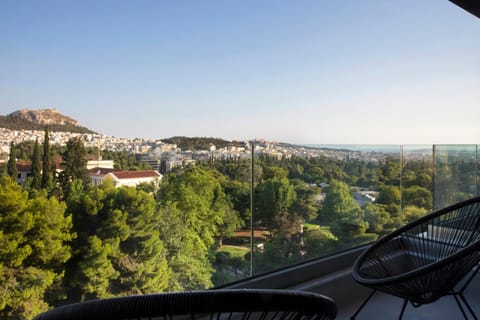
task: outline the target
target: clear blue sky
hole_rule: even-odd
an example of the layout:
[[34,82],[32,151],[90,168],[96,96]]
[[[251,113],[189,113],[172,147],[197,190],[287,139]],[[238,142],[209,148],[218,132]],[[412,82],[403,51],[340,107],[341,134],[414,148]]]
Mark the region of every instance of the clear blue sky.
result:
[[79,120],[81,124],[104,134],[125,137],[165,138],[174,135],[222,137],[228,139],[262,138],[295,143],[427,143],[480,143],[480,20],[445,0],[294,0],[234,0],[71,1],[1,0],[0,8],[0,114],[7,114],[21,108],[33,109],[55,107],[62,113]]

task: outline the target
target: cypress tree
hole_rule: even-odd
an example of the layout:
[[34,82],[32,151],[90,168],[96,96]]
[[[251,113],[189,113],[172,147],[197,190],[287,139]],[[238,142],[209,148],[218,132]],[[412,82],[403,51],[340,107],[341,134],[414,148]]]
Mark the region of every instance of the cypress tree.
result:
[[11,177],[16,181],[18,173],[18,171],[16,165],[16,148],[14,142],[12,141],[10,145],[9,159],[7,165],[7,174]]
[[40,189],[41,185],[41,172],[40,153],[40,149],[38,141],[38,139],[36,139],[31,160],[32,162],[32,186],[31,184],[32,189]]
[[51,175],[51,158],[49,140],[49,130],[47,125],[45,128],[45,135],[43,145],[43,153],[42,158],[43,162],[42,167],[41,188],[48,188],[50,187]]
[[64,196],[67,200],[69,193],[71,184],[73,180],[78,179],[82,181],[85,186],[90,183],[89,173],[87,169],[87,159],[86,161],[87,152],[84,146],[82,139],[80,137],[76,137],[72,138],[67,142],[65,151],[61,154],[63,161],[61,165],[63,170],[59,177],[60,186],[62,187]]

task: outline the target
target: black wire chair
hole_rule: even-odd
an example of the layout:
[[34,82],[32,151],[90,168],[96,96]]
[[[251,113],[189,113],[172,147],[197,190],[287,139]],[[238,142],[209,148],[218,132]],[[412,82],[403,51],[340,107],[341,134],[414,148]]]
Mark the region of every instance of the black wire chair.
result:
[[329,298],[318,294],[297,291],[256,289],[227,289],[225,290],[213,290],[167,293],[135,296],[95,300],[59,307],[43,313],[35,317],[34,320],[88,320],[153,319],[169,320],[174,318],[183,319],[230,319],[287,320],[320,320],[335,319],[337,312],[337,307],[335,302]]
[[460,309],[464,318],[468,319],[461,302],[466,306],[474,319],[478,319],[462,293],[478,271],[478,264],[480,260],[480,197],[476,197],[439,210],[412,222],[384,237],[378,240],[370,247],[364,251],[354,264],[352,274],[355,281],[374,290],[367,298],[351,318],[355,318],[377,290],[405,299],[398,319],[402,318],[408,301],[415,307],[433,302],[446,295],[452,295]]

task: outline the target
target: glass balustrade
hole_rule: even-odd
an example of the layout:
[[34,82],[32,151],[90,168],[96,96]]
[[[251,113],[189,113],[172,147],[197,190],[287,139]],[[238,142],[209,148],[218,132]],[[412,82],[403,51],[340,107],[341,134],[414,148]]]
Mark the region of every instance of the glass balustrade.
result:
[[[325,256],[373,241],[389,232],[434,210],[479,194],[479,157],[477,145],[387,145],[313,146],[291,149],[287,147],[255,141],[253,158],[232,159],[227,168],[238,173],[230,176],[233,187],[226,191],[238,202],[234,207],[240,213],[243,223],[233,235],[223,240],[223,246],[216,252],[217,274],[222,281],[216,280],[218,284],[268,272],[314,258]],[[239,192],[242,200],[238,201]]]
[[476,145],[434,145],[434,208],[441,208],[456,202],[470,198],[478,194],[478,146]]
[[[480,161],[478,145],[392,145],[298,146],[260,141],[251,141],[202,152],[166,153],[164,163],[158,159],[154,160],[165,172],[159,191],[152,185],[141,185],[136,189],[116,189],[113,184],[94,185],[82,191],[78,184],[72,190],[80,195],[69,202],[69,210],[76,218],[77,238],[70,243],[85,251],[83,269],[75,271],[77,266],[68,264],[76,273],[68,269],[67,280],[80,276],[90,286],[84,299],[96,298],[107,291],[110,296],[130,292],[126,281],[138,279],[132,270],[141,274],[143,266],[126,257],[133,256],[139,261],[156,262],[154,257],[162,257],[168,278],[159,290],[185,290],[219,286],[347,250],[370,242],[434,210],[480,194],[479,180],[479,167]],[[102,287],[86,276],[87,272],[97,272],[95,262],[105,260],[104,270],[121,270],[123,279],[115,273],[109,274]],[[162,241],[156,256],[137,256],[151,243],[147,240],[156,236]],[[68,288],[70,301],[76,302],[80,291]],[[117,250],[105,251],[110,246]],[[159,266],[156,272],[162,274]]]

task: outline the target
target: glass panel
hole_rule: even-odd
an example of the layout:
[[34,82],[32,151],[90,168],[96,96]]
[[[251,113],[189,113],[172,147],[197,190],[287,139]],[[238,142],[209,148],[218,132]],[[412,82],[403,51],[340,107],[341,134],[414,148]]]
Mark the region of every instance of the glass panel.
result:
[[403,224],[402,205],[402,156],[403,158],[402,146],[394,145],[390,146],[379,146],[377,152],[376,157],[378,160],[376,164],[380,173],[378,185],[371,188],[375,188],[378,192],[378,197],[372,206],[365,210],[365,214],[370,230],[376,237],[384,235],[396,229]]
[[265,141],[255,141],[255,156],[254,166],[255,178],[253,207],[254,211],[254,237],[255,249],[253,260],[253,271],[255,275],[283,267],[300,261],[304,259],[302,232],[303,222],[310,220],[312,216],[316,214],[316,209],[313,196],[317,189],[312,185],[313,190],[306,184],[314,180],[319,180],[318,174],[312,172],[311,177],[305,179],[302,165],[304,158],[295,156],[294,148],[284,147]]
[[385,145],[373,146],[365,145],[327,146],[313,146],[306,148],[282,148],[262,142],[256,142],[256,163],[259,181],[255,188],[254,209],[255,239],[254,273],[258,274],[296,263],[304,260],[323,256],[369,242],[402,225],[400,183],[401,179],[400,146]]
[[476,167],[475,171],[476,187],[476,196],[480,196],[480,145],[476,145]]
[[402,211],[405,224],[433,211],[433,150],[431,145],[406,145],[402,147],[402,177],[401,181],[402,189]]
[[[112,288],[129,289],[118,284],[127,279],[138,279],[127,268],[138,268],[132,264],[133,259],[158,262],[155,255],[137,256],[142,250],[157,233],[138,231],[158,228],[158,239],[162,242],[161,246],[152,241],[159,257],[165,254],[163,266],[168,267],[166,274],[176,290],[202,289],[207,287],[218,286],[315,258],[324,256],[370,242],[433,210],[479,194],[479,151],[477,145],[438,145],[434,146],[412,145],[335,145],[296,146],[261,141],[245,142],[231,142],[215,147],[211,144],[201,145],[189,152],[187,143],[184,147],[161,143],[140,163],[132,154],[102,152],[104,159],[126,168],[143,168],[148,165],[164,173],[159,190],[157,185],[141,184],[135,189],[116,189],[112,183],[93,185],[85,189],[75,184],[71,191],[74,196],[68,203],[70,211],[75,213],[78,240],[73,241],[71,246],[83,255],[77,259],[86,259],[97,244],[88,238],[92,234],[98,235],[103,244],[116,245],[119,255],[109,257],[112,266],[121,268],[123,278],[115,279],[114,274],[104,283],[113,283]],[[117,240],[117,231],[129,226],[133,239]],[[87,261],[92,266],[87,270],[95,270],[98,259],[108,258],[98,255]],[[103,286],[85,295],[87,300],[101,295]],[[125,291],[111,291],[111,295],[123,295]],[[124,214],[125,220],[115,220],[118,214]],[[155,278],[151,278],[152,283],[159,283]],[[91,279],[84,277],[86,285]],[[80,298],[73,296],[71,302]]]
[[435,176],[434,183],[434,207],[438,209],[472,197],[478,194],[477,189],[478,184],[477,169],[478,161],[476,145],[434,145]]
[[251,275],[250,269],[251,245],[250,218],[251,147],[249,142],[243,142],[182,138],[175,138],[175,144],[159,144],[149,154],[142,157],[143,161],[164,174],[158,200],[162,215],[162,224],[161,233],[166,251],[170,253],[169,259],[173,262],[172,273],[179,289],[201,289],[221,285],[242,279]]
[[222,175],[220,180],[229,205],[229,209],[225,211],[225,217],[223,222],[220,226],[217,238],[218,242],[214,249],[214,253],[213,266],[215,270],[212,276],[214,286],[218,286],[245,278],[251,276],[251,253],[252,244],[251,240],[250,201],[251,180],[252,176],[251,155],[251,144],[247,143],[244,145],[237,145],[227,146],[227,150],[220,150],[213,153],[214,160],[210,165]]

